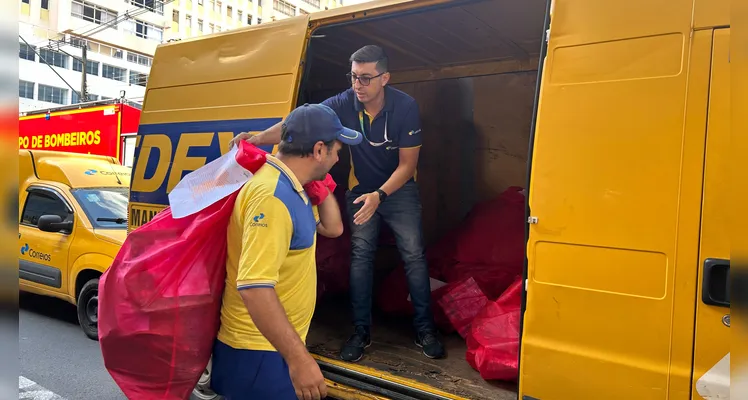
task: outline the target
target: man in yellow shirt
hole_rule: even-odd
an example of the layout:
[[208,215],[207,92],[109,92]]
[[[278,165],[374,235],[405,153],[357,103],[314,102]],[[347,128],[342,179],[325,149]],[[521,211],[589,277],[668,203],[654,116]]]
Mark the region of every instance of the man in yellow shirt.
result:
[[303,185],[316,180],[322,180],[337,161],[342,144],[357,145],[363,140],[359,132],[343,127],[333,110],[326,106],[306,104],[292,111],[283,123],[282,139],[277,157],[267,155],[267,162],[239,192],[228,229],[227,277],[221,312],[221,325],[213,352],[212,389],[229,400],[300,399],[319,399],[326,396],[325,381],[318,366],[306,349],[305,341],[315,306],[316,294],[316,265],[315,258],[316,232],[331,237],[342,235],[343,228],[339,207],[333,195],[328,195],[320,205],[313,207]]

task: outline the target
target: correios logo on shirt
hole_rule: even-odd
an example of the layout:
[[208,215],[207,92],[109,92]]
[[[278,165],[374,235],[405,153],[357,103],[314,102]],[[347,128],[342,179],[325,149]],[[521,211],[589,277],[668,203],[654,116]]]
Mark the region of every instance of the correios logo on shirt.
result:
[[267,223],[261,222],[265,217],[264,213],[260,213],[259,215],[253,217],[253,222],[249,225],[252,227],[268,227]]

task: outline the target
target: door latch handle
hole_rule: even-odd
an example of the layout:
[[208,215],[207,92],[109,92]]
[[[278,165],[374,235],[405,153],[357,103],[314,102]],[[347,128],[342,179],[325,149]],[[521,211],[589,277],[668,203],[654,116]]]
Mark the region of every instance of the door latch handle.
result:
[[709,258],[704,261],[703,273],[702,296],[702,300],[704,304],[723,307],[730,307],[730,260]]

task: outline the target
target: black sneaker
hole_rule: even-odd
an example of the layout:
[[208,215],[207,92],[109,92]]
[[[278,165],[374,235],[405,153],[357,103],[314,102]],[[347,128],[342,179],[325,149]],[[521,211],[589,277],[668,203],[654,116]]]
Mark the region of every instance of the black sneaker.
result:
[[345,344],[342,348],[340,354],[340,358],[345,361],[352,362],[357,362],[363,357],[365,348],[368,348],[371,344],[371,336],[368,327],[360,326],[356,326],[354,333]]
[[433,359],[442,358],[445,356],[445,350],[443,345],[434,333],[429,331],[425,331],[419,333],[415,343],[419,347],[421,347],[424,355],[428,357]]

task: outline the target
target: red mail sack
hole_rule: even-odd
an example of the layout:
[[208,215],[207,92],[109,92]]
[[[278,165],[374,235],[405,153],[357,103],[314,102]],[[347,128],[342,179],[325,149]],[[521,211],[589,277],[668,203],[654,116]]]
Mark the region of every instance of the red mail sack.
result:
[[[219,326],[221,301],[225,282],[226,234],[238,189],[231,193],[199,210],[181,218],[175,218],[170,207],[157,214],[151,221],[129,234],[112,265],[99,280],[99,339],[105,366],[120,388],[129,399],[166,399],[183,400],[188,398],[210,359],[213,345]],[[237,164],[250,172],[244,176],[250,176],[265,163],[267,153],[243,141],[235,155],[217,177],[237,176]],[[241,187],[241,180],[233,180],[230,184]]]

